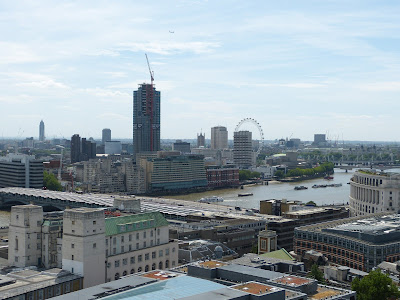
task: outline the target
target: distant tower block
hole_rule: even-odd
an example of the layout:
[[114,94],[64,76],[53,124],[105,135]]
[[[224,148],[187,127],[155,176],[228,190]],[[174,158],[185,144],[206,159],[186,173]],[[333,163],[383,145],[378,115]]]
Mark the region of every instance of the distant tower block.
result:
[[104,145],[106,141],[111,141],[111,129],[106,128],[102,130],[102,144]]
[[205,134],[203,133],[201,133],[197,135],[197,147],[205,147]]
[[117,208],[122,211],[135,212],[140,212],[141,210],[141,204],[140,199],[139,199],[135,197],[117,197],[119,198],[115,198],[114,201],[113,205],[116,209]]
[[41,142],[45,141],[45,126],[43,120],[41,120],[39,127],[39,141],[43,141]]
[[226,127],[221,126],[211,127],[211,149],[227,149],[228,147],[228,132]]

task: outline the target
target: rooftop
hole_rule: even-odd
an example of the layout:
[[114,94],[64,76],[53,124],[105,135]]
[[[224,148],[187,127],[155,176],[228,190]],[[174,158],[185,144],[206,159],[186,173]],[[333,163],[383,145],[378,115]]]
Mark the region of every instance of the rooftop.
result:
[[260,295],[267,294],[273,292],[275,292],[282,289],[277,287],[271,286],[264,284],[256,282],[248,282],[246,283],[234,286],[231,288],[235,289],[248,293],[256,295]]
[[163,271],[157,270],[155,271],[150,272],[140,275],[143,277],[155,279],[162,281],[165,280],[179,276],[179,275],[175,273]]
[[304,278],[291,275],[289,276],[285,276],[271,280],[274,282],[279,283],[290,286],[296,287],[307,284],[311,283],[311,280]]
[[105,222],[106,232],[106,236],[108,236],[122,233],[151,228],[166,226],[168,226],[168,221],[164,218],[162,214],[158,212],[145,212],[147,213],[131,214],[125,216],[106,218]]
[[226,265],[228,264],[218,261],[212,260],[210,261],[206,261],[198,263],[198,265],[202,266],[202,267],[211,269],[221,267]]

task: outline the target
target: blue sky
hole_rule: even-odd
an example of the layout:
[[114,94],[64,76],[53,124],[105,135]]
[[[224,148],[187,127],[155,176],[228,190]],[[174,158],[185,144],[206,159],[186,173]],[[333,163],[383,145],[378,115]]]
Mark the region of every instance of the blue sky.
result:
[[129,138],[132,134],[132,91],[141,83],[150,81],[145,56],[147,52],[154,73],[156,88],[161,91],[161,138],[194,138],[201,129],[210,137],[210,127],[218,125],[227,126],[230,138],[237,123],[246,116],[256,119],[264,129],[265,139],[295,137],[312,141],[314,133],[327,133],[331,139],[360,140],[399,141],[400,117],[400,1],[196,1],[182,0],[178,1],[0,1],[0,135],[5,136],[37,137],[40,119],[44,119],[47,137],[69,137],[76,132],[87,137],[100,137],[102,128],[111,128],[114,138]]

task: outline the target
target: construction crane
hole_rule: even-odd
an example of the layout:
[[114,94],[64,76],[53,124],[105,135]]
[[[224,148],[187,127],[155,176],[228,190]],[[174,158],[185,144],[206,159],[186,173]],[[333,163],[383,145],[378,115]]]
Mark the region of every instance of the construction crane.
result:
[[151,78],[151,84],[148,95],[149,99],[149,101],[146,101],[146,112],[147,116],[150,116],[150,151],[154,151],[153,138],[154,134],[153,133],[154,130],[153,125],[153,101],[154,103],[153,91],[154,73],[151,69],[147,54],[145,54]]
[[150,65],[147,54],[145,54],[149,70],[149,71],[151,78],[151,84],[153,87],[154,75],[154,71],[152,71]]

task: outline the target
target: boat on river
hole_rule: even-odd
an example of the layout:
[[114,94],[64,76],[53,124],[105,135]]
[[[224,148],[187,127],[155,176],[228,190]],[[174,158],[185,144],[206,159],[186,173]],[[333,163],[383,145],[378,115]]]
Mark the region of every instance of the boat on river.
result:
[[252,193],[240,193],[239,192],[238,197],[242,197],[251,196],[254,194]]
[[296,186],[295,185],[294,190],[304,190],[309,188],[305,186],[304,186]]
[[216,196],[213,196],[209,197],[205,197],[200,199],[199,202],[204,203],[211,203],[222,202],[225,200],[221,197]]

